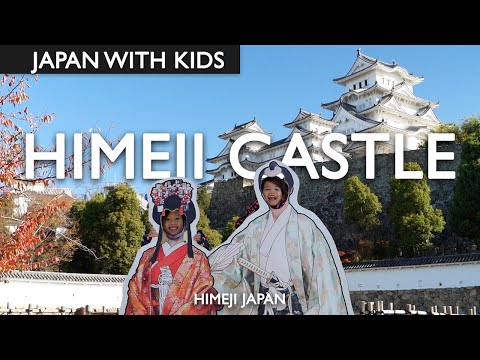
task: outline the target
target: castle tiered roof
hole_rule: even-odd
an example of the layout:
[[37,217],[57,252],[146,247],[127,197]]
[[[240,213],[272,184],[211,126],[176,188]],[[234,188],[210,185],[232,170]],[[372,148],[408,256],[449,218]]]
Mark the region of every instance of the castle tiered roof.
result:
[[[362,149],[364,142],[352,143],[350,135],[354,133],[373,133],[384,132],[390,134],[390,139],[394,139],[394,134],[401,133],[405,136],[405,150],[415,150],[426,138],[430,131],[441,123],[434,112],[440,103],[420,98],[414,94],[414,85],[423,82],[423,77],[414,75],[395,62],[387,63],[365,55],[358,48],[356,59],[346,74],[332,81],[345,87],[344,93],[336,100],[321,105],[334,113],[330,120],[320,115],[301,109],[293,120],[286,122],[283,126],[291,130],[289,135],[268,145],[259,142],[247,144],[240,150],[239,161],[251,170],[272,159],[282,159],[294,133],[299,133],[314,162],[328,160],[321,147],[324,137],[331,133],[341,133],[347,135],[348,144],[336,151],[349,152],[351,156],[362,156]],[[236,176],[231,166],[229,156],[232,143],[242,135],[255,132],[273,136],[261,128],[254,117],[249,121],[235,126],[230,130],[220,135],[221,139],[227,140],[227,144],[217,156],[208,159],[216,168],[207,172],[214,175],[219,179],[226,179]],[[378,143],[379,154],[393,151],[393,141]]]
[[265,132],[260,126],[257,121],[255,117],[253,119],[247,122],[240,124],[239,125],[235,124],[234,128],[224,133],[219,135],[219,138],[224,139],[229,139],[233,137],[238,137],[246,133],[257,132],[266,134],[271,136],[273,134]]
[[347,74],[339,78],[333,79],[334,82],[341,85],[345,85],[349,81],[357,77],[362,76],[369,72],[380,70],[387,73],[396,73],[413,85],[417,84],[423,81],[423,77],[416,76],[409,72],[394,61],[390,64],[378,60],[361,53],[361,49],[357,49],[357,57]]
[[322,126],[326,126],[332,128],[336,125],[329,120],[324,118],[320,115],[300,109],[297,115],[294,120],[283,125],[285,127],[289,128],[300,127],[306,123],[311,122],[316,123]]
[[[328,120],[317,114],[300,109],[295,119],[283,125],[291,130],[288,136],[269,144],[255,143],[246,144],[241,150],[239,156],[239,161],[242,166],[249,170],[253,171],[268,160],[275,159],[282,159],[294,133],[300,134],[309,152],[313,152],[320,153],[321,149],[318,144],[326,134],[331,133],[336,124]],[[207,170],[206,172],[222,179],[233,178],[234,173],[230,163],[230,154],[231,148],[236,139],[245,134],[257,132],[271,136],[271,134],[264,131],[254,117],[253,120],[234,126],[234,128],[218,136],[227,141],[223,149],[214,157],[206,159],[207,161],[215,165],[214,169]]]

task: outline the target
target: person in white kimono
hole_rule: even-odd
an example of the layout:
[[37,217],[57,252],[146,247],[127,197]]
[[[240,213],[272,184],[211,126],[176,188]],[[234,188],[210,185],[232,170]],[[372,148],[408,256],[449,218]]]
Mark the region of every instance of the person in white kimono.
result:
[[285,315],[290,314],[353,314],[346,278],[334,241],[325,226],[314,213],[298,205],[297,200],[299,180],[296,174],[285,165],[277,161],[272,162],[258,169],[255,175],[255,189],[260,207],[255,213],[251,214],[226,242],[212,252],[209,259],[215,287],[220,294],[233,300],[217,314]]

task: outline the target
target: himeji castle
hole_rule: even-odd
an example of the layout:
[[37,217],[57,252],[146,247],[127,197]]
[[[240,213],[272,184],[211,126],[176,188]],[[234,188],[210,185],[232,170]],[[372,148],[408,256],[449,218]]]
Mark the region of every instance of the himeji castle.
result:
[[[322,152],[321,144],[324,137],[331,133],[341,133],[347,135],[348,144],[332,143],[334,149],[345,156],[354,157],[365,156],[365,141],[350,141],[350,134],[355,133],[390,133],[389,142],[376,142],[376,154],[394,152],[394,138],[397,133],[403,133],[405,150],[415,150],[426,139],[429,132],[441,124],[433,110],[440,104],[414,96],[413,86],[424,81],[423,77],[413,75],[394,61],[390,64],[375,59],[364,54],[358,48],[356,59],[347,74],[332,81],[344,87],[344,93],[334,101],[323,103],[322,107],[333,112],[331,119],[327,119],[318,114],[312,113],[301,109],[295,119],[283,125],[292,131],[286,138],[273,142],[269,146],[262,143],[249,143],[240,150],[239,159],[240,163],[245,169],[253,171],[266,162],[273,159],[281,160],[294,133],[300,133],[313,162],[322,162],[331,160]],[[242,124],[235,125],[233,129],[218,136],[227,142],[222,151],[214,157],[206,160],[214,166],[206,172],[213,175],[215,181],[227,180],[237,176],[229,161],[230,148],[236,139],[245,134],[256,132],[268,135],[272,139],[272,133],[265,132],[255,118]]]

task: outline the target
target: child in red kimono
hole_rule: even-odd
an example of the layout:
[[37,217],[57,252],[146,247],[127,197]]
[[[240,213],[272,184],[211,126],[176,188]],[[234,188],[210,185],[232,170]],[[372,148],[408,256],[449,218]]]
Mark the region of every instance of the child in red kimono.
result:
[[131,277],[127,275],[128,287],[124,314],[132,315],[214,315],[222,306],[210,303],[204,304],[196,300],[203,298],[208,294],[216,295],[217,291],[213,287],[213,278],[211,274],[208,259],[202,251],[193,246],[192,241],[190,226],[196,217],[195,205],[192,201],[193,189],[189,183],[182,179],[176,179],[158,183],[152,188],[151,197],[152,218],[159,226],[159,235],[155,246],[147,246],[141,249],[142,254],[135,271]]

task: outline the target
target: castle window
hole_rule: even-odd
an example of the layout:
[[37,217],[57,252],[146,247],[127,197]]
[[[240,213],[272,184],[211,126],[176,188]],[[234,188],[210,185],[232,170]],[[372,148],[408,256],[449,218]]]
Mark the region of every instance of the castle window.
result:
[[353,90],[356,90],[356,84],[353,85]]
[[368,84],[368,80],[365,80],[364,82],[364,86],[367,86]]

